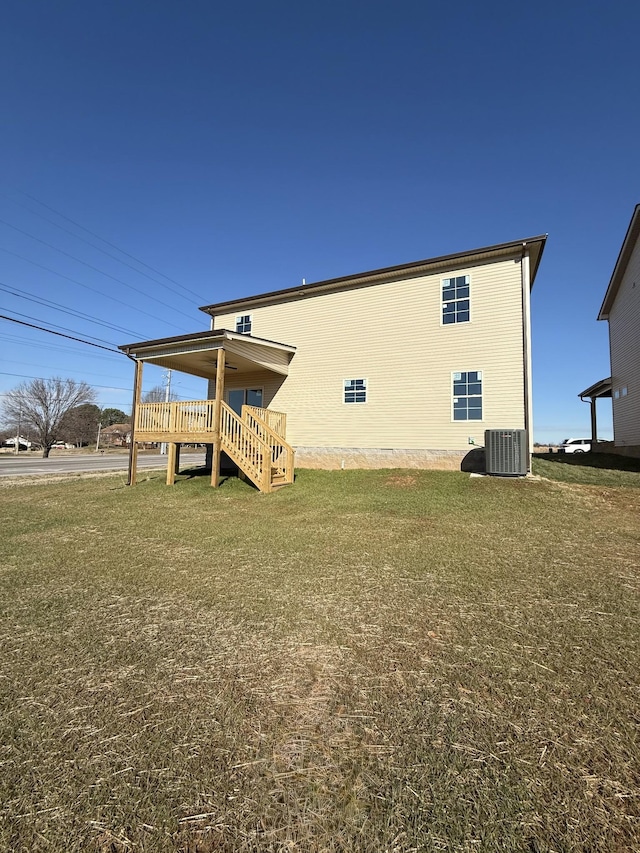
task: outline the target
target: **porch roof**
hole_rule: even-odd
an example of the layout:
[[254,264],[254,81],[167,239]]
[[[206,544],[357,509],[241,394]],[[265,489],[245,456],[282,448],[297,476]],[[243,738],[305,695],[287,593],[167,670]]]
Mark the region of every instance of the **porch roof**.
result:
[[224,329],[219,329],[122,345],[118,348],[132,358],[145,363],[150,363],[208,379],[215,378],[218,349],[225,349],[226,370],[236,373],[247,373],[262,369],[287,376],[289,363],[296,350],[293,346]]
[[608,377],[597,382],[578,394],[581,399],[588,398],[594,399],[604,397],[612,397],[612,378]]

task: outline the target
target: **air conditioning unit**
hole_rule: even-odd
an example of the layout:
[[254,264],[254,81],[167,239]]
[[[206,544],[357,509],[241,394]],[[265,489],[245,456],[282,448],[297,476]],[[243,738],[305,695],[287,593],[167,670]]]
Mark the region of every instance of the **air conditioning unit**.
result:
[[507,476],[525,476],[527,472],[528,458],[527,434],[525,429],[491,429],[485,431],[485,469],[487,474]]

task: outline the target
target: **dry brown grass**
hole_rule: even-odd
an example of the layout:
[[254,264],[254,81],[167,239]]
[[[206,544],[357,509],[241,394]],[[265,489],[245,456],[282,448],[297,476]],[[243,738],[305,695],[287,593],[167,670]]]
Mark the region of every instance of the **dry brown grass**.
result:
[[367,851],[628,851],[640,848],[638,559],[640,490],[524,481],[473,480],[449,472],[301,472],[294,488],[266,497],[231,479],[216,493],[204,479],[182,480],[169,490],[154,476],[135,489],[124,489],[121,477],[38,486],[27,484],[4,491],[0,573],[1,730],[0,849],[15,851],[182,851]]

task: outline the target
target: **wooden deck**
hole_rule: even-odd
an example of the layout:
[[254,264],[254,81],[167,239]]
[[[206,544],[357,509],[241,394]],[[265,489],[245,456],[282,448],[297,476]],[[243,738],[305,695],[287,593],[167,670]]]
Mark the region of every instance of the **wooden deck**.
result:
[[179,458],[177,447],[183,443],[217,444],[261,491],[269,493],[280,486],[294,483],[294,450],[286,441],[286,414],[267,409],[243,405],[240,417],[225,402],[213,400],[199,400],[160,403],[140,403],[136,408],[133,440],[136,444],[150,442],[167,442],[170,450],[168,463],[167,482],[172,484]]

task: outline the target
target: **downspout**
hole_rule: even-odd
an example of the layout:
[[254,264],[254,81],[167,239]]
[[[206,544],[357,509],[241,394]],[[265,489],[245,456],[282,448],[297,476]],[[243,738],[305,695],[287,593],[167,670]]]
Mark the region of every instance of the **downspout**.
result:
[[530,285],[530,259],[527,244],[523,242],[522,246],[521,269],[522,295],[523,356],[524,400],[524,426],[527,433],[528,449],[527,470],[529,473],[531,466],[531,455],[533,451],[533,426],[532,403],[532,371],[531,338]]
[[[597,442],[597,425],[596,402],[596,396],[589,398],[590,408],[591,432],[592,450]],[[583,402],[587,402],[581,394],[579,399]]]

